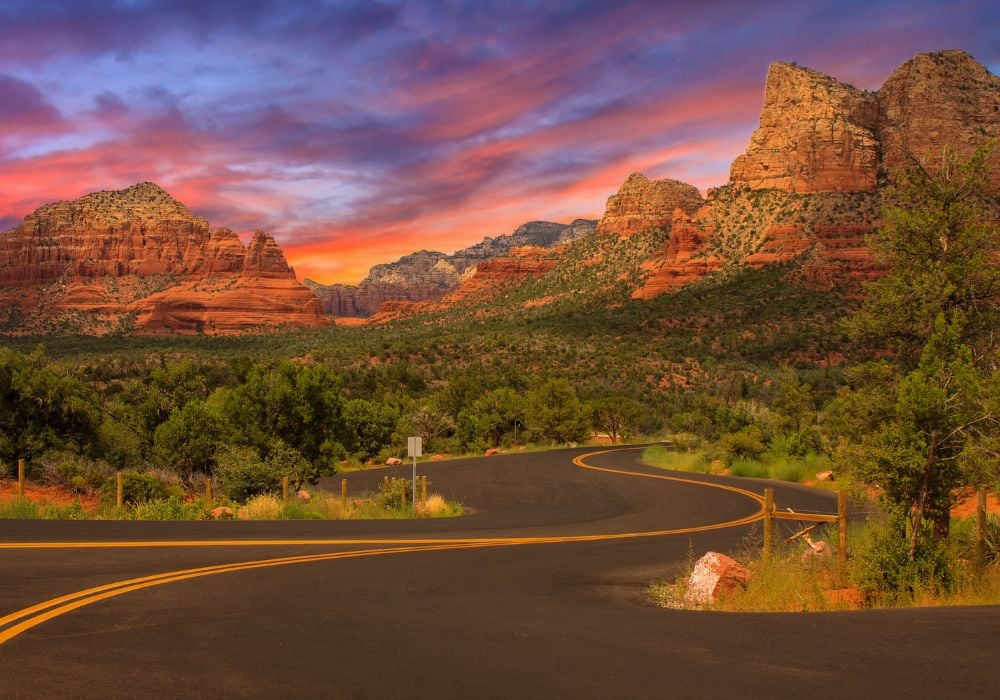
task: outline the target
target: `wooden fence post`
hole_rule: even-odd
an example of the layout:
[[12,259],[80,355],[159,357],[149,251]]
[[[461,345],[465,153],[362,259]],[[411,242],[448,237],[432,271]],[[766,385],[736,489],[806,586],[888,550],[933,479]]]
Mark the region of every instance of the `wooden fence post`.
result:
[[975,556],[975,564],[977,574],[981,574],[985,570],[986,560],[986,518],[987,490],[985,486],[980,486],[977,495],[977,530]]
[[843,489],[838,490],[838,576],[842,582],[846,574],[847,552],[847,492]]
[[284,475],[282,482],[282,500],[287,502],[289,495],[289,477]]
[[25,495],[25,459],[18,459],[18,498],[23,499]]
[[774,507],[773,488],[765,488],[764,521],[764,532],[763,557],[765,561],[770,559],[772,551],[773,531],[773,515]]
[[424,510],[426,510],[427,504],[427,476],[423,475],[421,478],[421,505]]
[[211,477],[210,476],[206,478],[205,485],[205,498],[206,504],[210,504],[213,500],[212,485]]
[[123,475],[120,471],[116,475],[116,507],[120,510],[123,506]]
[[341,483],[341,504],[343,509],[346,509],[347,505],[347,480],[342,478]]

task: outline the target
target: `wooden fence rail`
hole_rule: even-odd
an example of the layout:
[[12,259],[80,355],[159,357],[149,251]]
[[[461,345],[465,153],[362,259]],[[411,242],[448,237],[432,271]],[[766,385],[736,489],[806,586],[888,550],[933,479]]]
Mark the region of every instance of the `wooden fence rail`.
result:
[[763,558],[768,560],[772,554],[774,525],[774,520],[780,520],[815,523],[815,525],[804,529],[792,537],[804,535],[819,524],[830,523],[838,523],[838,575],[842,580],[846,571],[847,529],[847,503],[846,492],[842,490],[838,491],[838,514],[800,513],[792,511],[779,511],[775,509],[773,488],[765,488],[765,495]]

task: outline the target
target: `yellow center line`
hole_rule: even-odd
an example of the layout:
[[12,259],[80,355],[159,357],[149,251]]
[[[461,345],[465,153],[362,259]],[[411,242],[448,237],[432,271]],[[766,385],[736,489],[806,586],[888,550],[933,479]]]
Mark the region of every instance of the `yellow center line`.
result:
[[225,540],[196,541],[5,543],[0,545],[3,549],[178,547],[228,546],[355,545],[398,545],[393,547],[284,557],[201,567],[157,574],[110,583],[51,599],[0,618],[0,644],[44,622],[82,607],[130,592],[174,582],[211,575],[271,567],[331,560],[404,553],[501,546],[618,540],[695,533],[751,524],[763,516],[763,498],[753,492],[723,484],[595,466],[585,463],[586,458],[621,450],[617,448],[588,453],[574,458],[573,464],[584,469],[629,476],[665,480],[731,491],[752,499],[762,507],[756,512],[742,518],[714,524],[645,532],[534,537],[402,539],[369,539]]

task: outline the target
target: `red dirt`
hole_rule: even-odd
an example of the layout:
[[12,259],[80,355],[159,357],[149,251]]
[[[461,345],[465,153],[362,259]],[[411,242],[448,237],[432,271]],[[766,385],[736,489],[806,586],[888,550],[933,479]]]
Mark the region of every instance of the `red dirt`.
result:
[[[49,486],[28,482],[25,485],[25,498],[33,503],[41,505],[72,505],[78,498],[86,511],[95,511],[99,508],[100,498],[96,495],[85,494],[79,495],[61,486]],[[0,480],[0,502],[17,499],[17,480]]]
[[[956,490],[955,494],[957,498],[956,502],[951,511],[951,516],[957,518],[974,517],[977,510],[977,495],[975,490],[971,487],[966,487],[961,489]],[[987,501],[986,508],[988,513],[1000,514],[1000,500],[994,492],[990,491],[987,494]]]

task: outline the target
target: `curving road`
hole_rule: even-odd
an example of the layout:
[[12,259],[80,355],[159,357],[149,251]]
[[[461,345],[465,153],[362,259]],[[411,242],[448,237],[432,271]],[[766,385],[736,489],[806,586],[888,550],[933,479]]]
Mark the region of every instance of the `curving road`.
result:
[[[745,546],[761,505],[749,492],[762,493],[765,482],[668,473],[642,467],[636,450],[565,451],[421,464],[436,490],[464,503],[472,512],[463,518],[412,521],[159,523],[0,521],[0,698],[225,696],[232,697],[704,697],[728,695],[799,697],[996,697],[1000,634],[1000,607],[809,614],[727,614],[660,610],[645,603],[644,589],[651,581],[669,577],[709,548],[726,551]],[[823,511],[835,509],[831,494],[774,482],[778,506]],[[348,474],[352,493],[370,487],[387,471]]]

